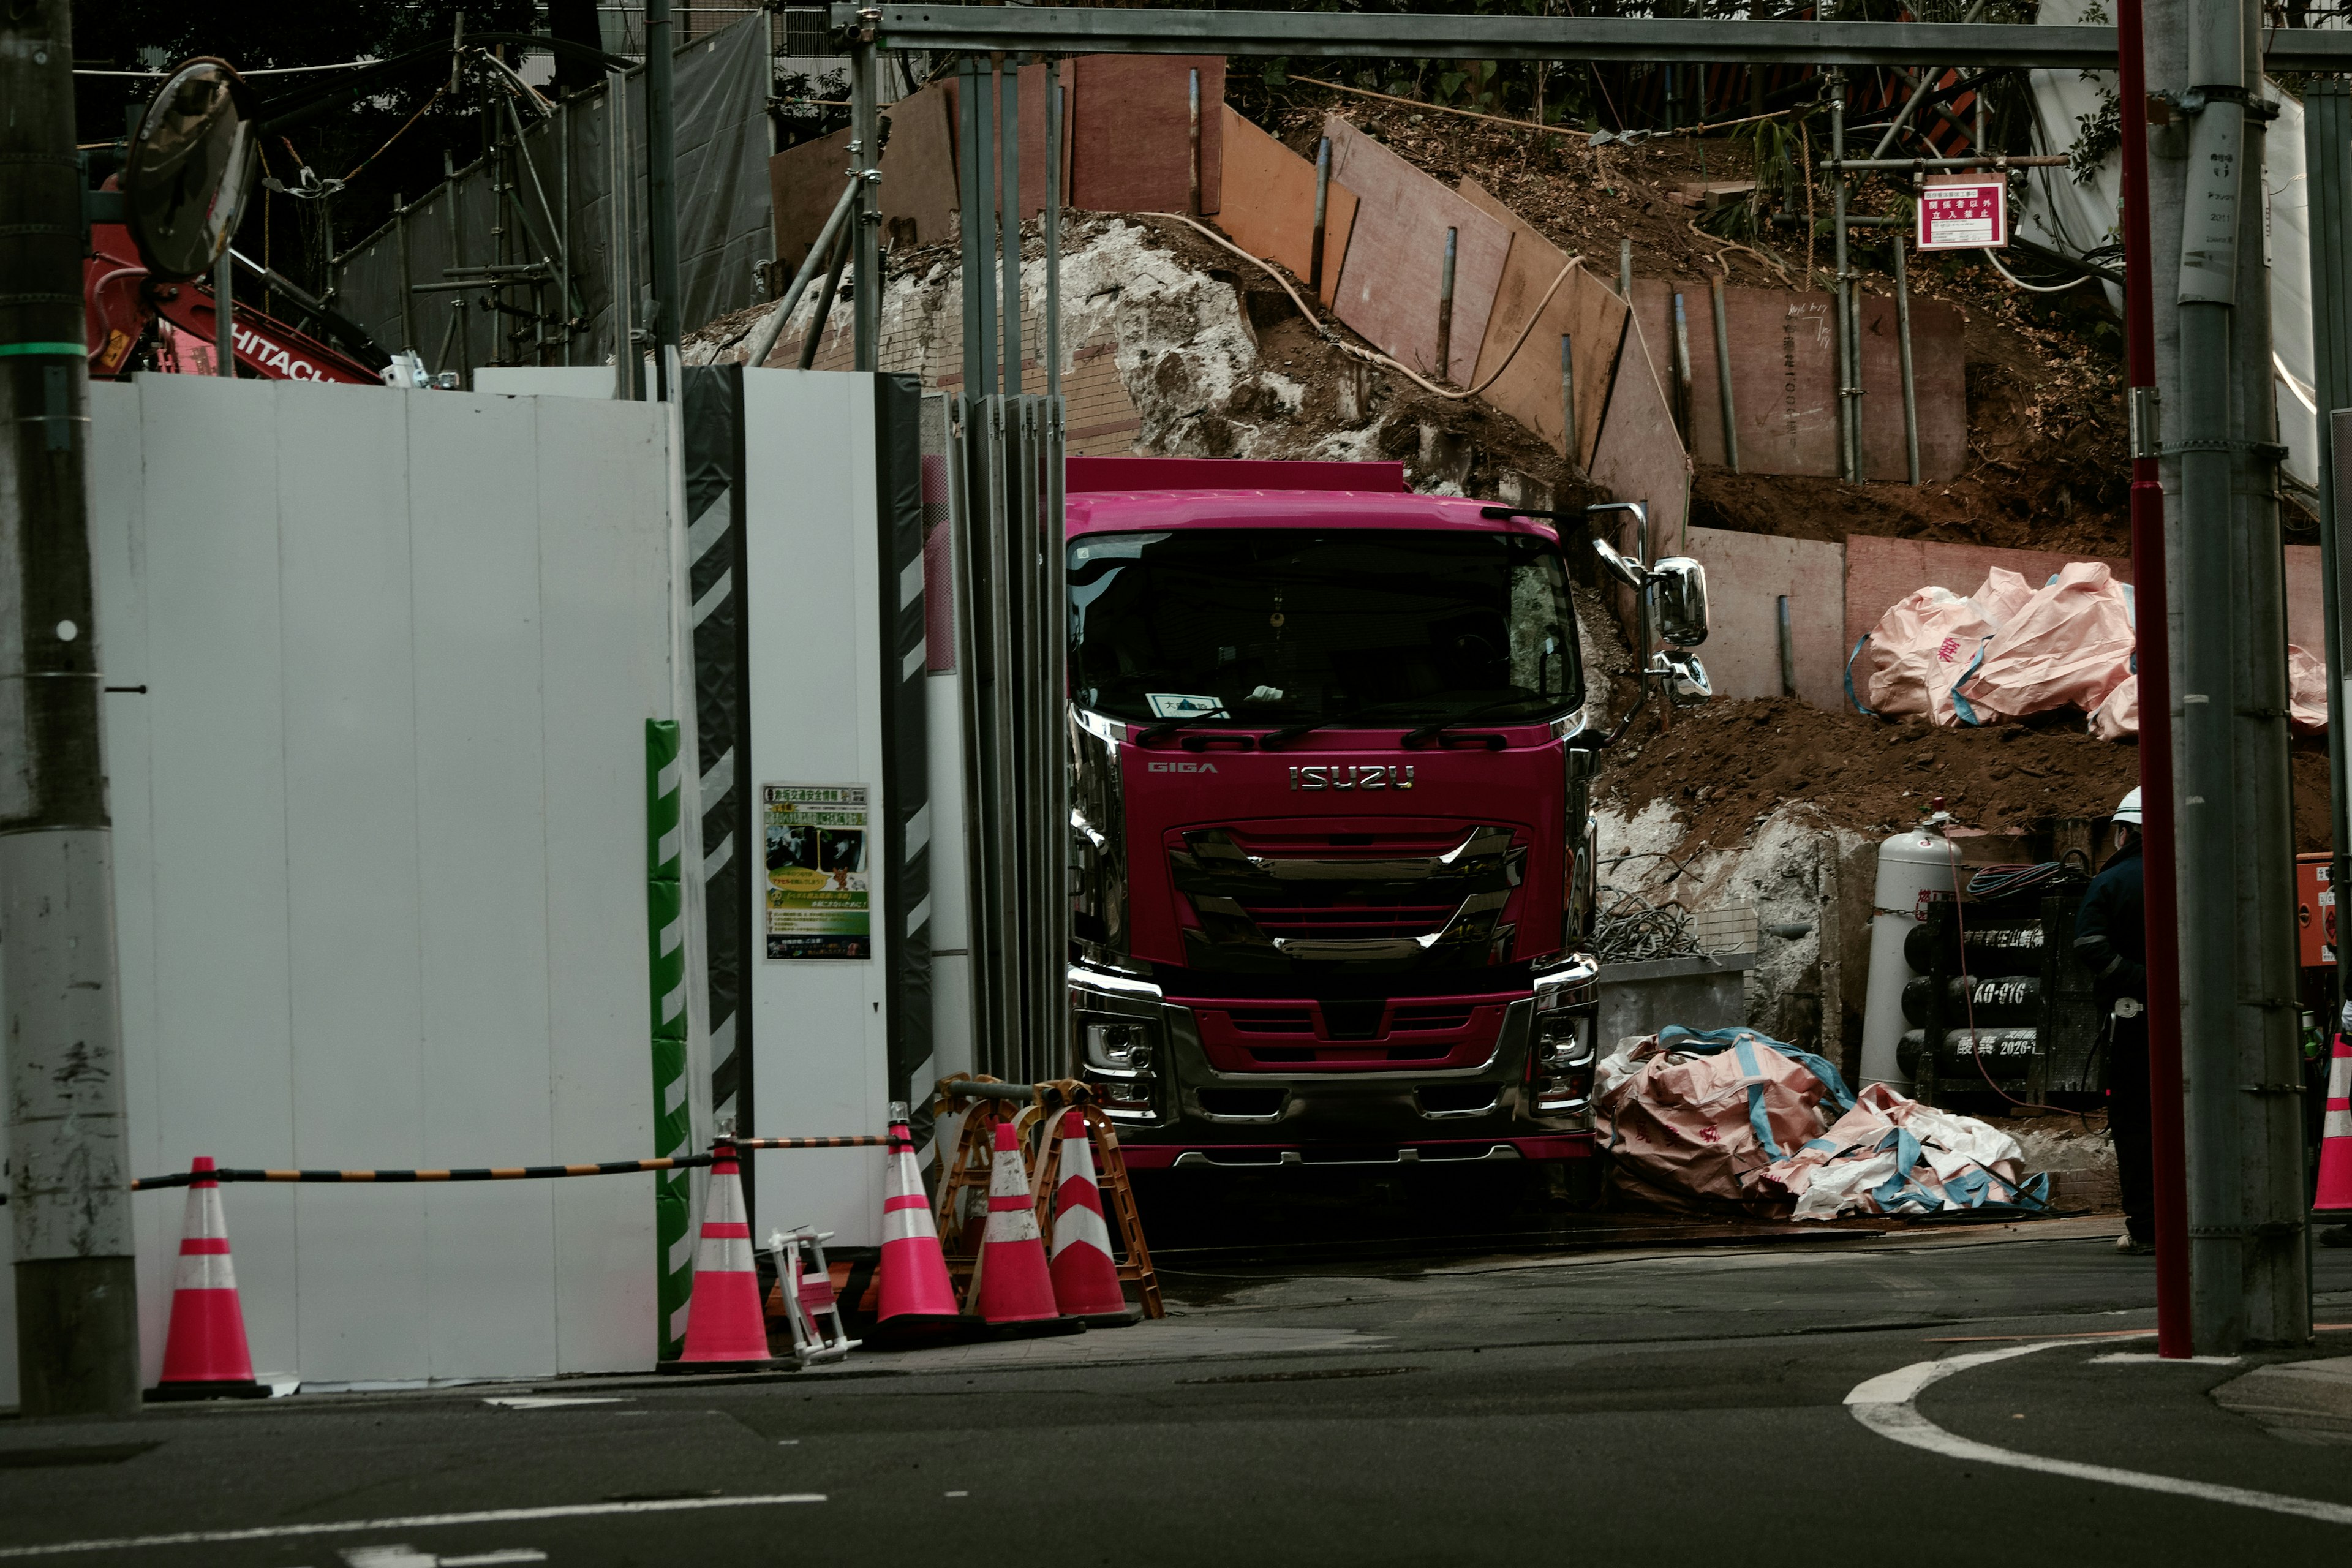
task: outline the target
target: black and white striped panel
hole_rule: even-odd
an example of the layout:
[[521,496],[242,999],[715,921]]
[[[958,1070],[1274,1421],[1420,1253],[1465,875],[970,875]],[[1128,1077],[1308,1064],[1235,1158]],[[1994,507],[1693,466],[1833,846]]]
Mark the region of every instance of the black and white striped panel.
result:
[[927,645],[920,382],[913,375],[881,374],[875,377],[880,630],[883,664],[883,768],[886,778],[884,955],[887,969],[887,1078],[890,1100],[910,1101],[913,1137],[919,1150],[930,1142],[929,1097],[914,1091],[929,1086],[933,1051],[932,967],[930,959],[932,812],[929,796]]
[[745,735],[748,664],[744,584],[744,438],[740,365],[688,368],[684,380],[685,480],[698,726],[698,808],[701,814],[712,1112],[717,1125],[751,1129],[751,1058],[744,975],[751,918],[745,881],[752,813]]

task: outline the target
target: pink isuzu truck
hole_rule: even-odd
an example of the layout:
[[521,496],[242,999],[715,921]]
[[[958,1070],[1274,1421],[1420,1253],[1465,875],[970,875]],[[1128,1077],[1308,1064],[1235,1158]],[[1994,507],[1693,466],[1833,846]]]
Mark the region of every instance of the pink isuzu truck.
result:
[[[1590,788],[1602,736],[1585,728],[1586,683],[1556,517],[1406,491],[1399,464],[1073,458],[1067,500],[1075,1071],[1099,1089],[1134,1169],[1587,1159],[1598,966],[1586,953],[1596,889]],[[1636,593],[1645,655],[1652,625],[1685,647],[1704,637],[1705,580],[1695,562],[1642,563],[1599,546],[1608,568]],[[1680,650],[1655,656],[1657,676],[1684,695],[1705,687],[1696,661]]]

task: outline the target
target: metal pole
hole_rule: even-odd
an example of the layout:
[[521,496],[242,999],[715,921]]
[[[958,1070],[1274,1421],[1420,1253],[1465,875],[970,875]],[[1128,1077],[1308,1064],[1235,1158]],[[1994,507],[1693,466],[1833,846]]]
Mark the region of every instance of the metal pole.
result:
[[1898,333],[1897,338],[1908,484],[1916,487],[1920,482],[1918,427],[1907,281],[1906,240],[1899,230],[1893,235],[1893,257]]
[[[819,267],[828,265],[828,258],[845,256],[851,241],[847,232],[861,184],[853,177],[845,186],[843,194],[803,258],[779,302],[763,319],[751,335],[746,351],[746,364],[755,368],[763,365],[800,300],[815,278]],[[828,295],[838,289],[840,267],[838,261],[832,262]],[[814,341],[815,330],[813,326],[807,341]]]
[[407,220],[407,208],[396,194],[394,200],[395,226],[395,239],[401,287],[400,315],[403,350],[415,352],[416,344],[413,310],[413,274]]
[[560,280],[559,306],[562,318],[560,363],[568,368],[572,358],[576,292],[570,263],[572,236],[572,214],[570,190],[572,124],[572,103],[565,101],[552,119],[553,132],[559,144],[558,198],[560,208],[558,219],[558,242],[562,277]]
[[681,329],[676,195],[675,120],[671,8],[669,0],[646,0],[645,8],[647,147],[647,226],[653,300],[652,320],[647,323],[656,363],[657,400],[668,402],[679,395],[672,381],[672,353],[678,344]]
[[1785,698],[1796,695],[1792,628],[1789,595],[1777,595],[1777,633],[1781,693]]
[[[641,397],[640,378],[641,361],[633,334],[635,231],[630,214],[634,195],[635,170],[630,142],[626,72],[614,68],[606,77],[606,131],[610,184],[608,237],[610,312],[615,376],[614,397],[620,400],[635,400]],[[455,186],[446,187],[449,200],[456,202]]]
[[[2352,911],[2344,899],[2352,877],[2352,777],[2347,773],[2346,681],[2352,677],[2352,652],[2345,644],[2345,591],[2330,415],[2352,405],[2352,283],[2345,270],[2352,262],[2352,89],[2339,79],[2318,79],[2308,84],[2304,94],[2315,356],[2314,377],[2319,412],[2322,458],[2319,467],[2320,542],[2326,650],[2331,843],[2330,885],[2336,896],[2339,921]],[[2347,958],[2352,941],[2339,941],[2327,1033],[2341,1027],[2341,1008],[2347,995]]]
[[2147,1040],[2157,1263],[2158,1354],[2175,1360],[2192,1355],[2179,998],[2180,943],[2176,856],[2174,739],[2178,718],[2172,698],[2172,635],[2162,492],[2147,138],[2145,119],[2147,76],[2139,0],[2117,0],[2126,266],[2126,303],[2132,470],[2130,496],[2140,710],[2140,775],[2143,795],[2146,960],[2150,977]]
[[1311,300],[1320,300],[1325,258],[1328,190],[1330,175],[1331,144],[1328,136],[1319,139],[1316,165],[1316,188],[1313,222],[1310,242],[1309,293]]
[[[990,252],[982,238],[986,204],[979,178],[979,168],[986,159],[981,146],[981,77],[971,56],[957,60],[959,229],[962,291],[961,321],[963,396],[973,399],[985,395],[990,375],[987,337],[980,324],[983,313],[982,280],[983,262]],[[983,447],[976,409],[965,426],[967,449],[975,452]]]
[[857,194],[852,233],[854,277],[852,299],[855,333],[854,369],[864,374],[877,371],[883,289],[880,242],[878,58],[874,37],[875,11],[859,12],[860,25],[851,50],[852,142]]
[[236,375],[234,274],[231,249],[226,244],[215,264],[213,288],[215,319],[215,343],[216,358],[215,374],[233,379]]
[[1560,337],[1560,373],[1563,426],[1563,456],[1571,468],[1578,467],[1580,459],[1580,445],[1574,382],[1571,334],[1562,333]]
[[[452,155],[444,152],[445,187],[450,205],[452,246],[451,272],[464,268],[467,252],[464,194],[457,183]],[[454,293],[451,303],[457,347],[461,386],[471,391],[474,363],[471,340],[471,317],[465,292]]]
[[1740,470],[1735,395],[1731,374],[1731,357],[1728,344],[1724,279],[1717,278],[1709,279],[1722,428],[1727,467],[1735,474]]
[[[997,143],[1001,160],[999,237],[1001,253],[1002,323],[1002,391],[1006,397],[1018,397],[1023,392],[1024,367],[1022,342],[1020,128],[1018,87],[1020,68],[1016,58],[1000,61],[999,134]],[[1019,447],[1017,430],[1008,437],[1013,450]]]
[[1449,226],[1445,232],[1437,315],[1435,374],[1442,380],[1450,379],[1450,356],[1452,321],[1454,296],[1458,230]]
[[[1059,225],[1063,194],[1060,187],[1061,138],[1063,132],[1063,103],[1058,58],[1045,61],[1045,197],[1043,226],[1045,253],[1045,302],[1044,330],[1047,396],[1057,400],[1062,396],[1060,354]],[[1059,403],[1055,404],[1055,431],[1060,432]]]
[[0,799],[0,1053],[5,1053],[19,1410],[24,1416],[132,1415],[140,1407],[140,1357],[102,718],[101,678],[86,490],[89,408],[81,263],[85,235],[76,151],[69,0],[29,0],[0,16],[0,209],[23,221],[0,231],[0,537],[11,612],[0,647],[0,674],[15,731]]
[[1619,289],[1620,297],[1630,305],[1633,274],[1633,244],[1630,237],[1621,239]]
[[1198,217],[1202,212],[1202,172],[1201,144],[1201,85],[1199,69],[1195,68],[1189,72],[1189,113],[1188,213]]
[[1833,216],[1836,333],[1833,356],[1838,376],[1839,465],[1842,478],[1858,482],[1862,478],[1857,433],[1858,411],[1854,402],[1859,378],[1854,373],[1855,351],[1846,220],[1848,181],[1843,165],[1846,81],[1842,68],[1829,72],[1832,112],[1831,157],[1833,166]]
[[[839,289],[842,274],[846,264],[851,246],[848,234],[835,235],[830,249],[829,259],[811,324],[805,335],[796,366],[803,371],[812,368],[820,346],[822,336]],[[788,313],[787,309],[780,309],[777,314],[780,319]]]

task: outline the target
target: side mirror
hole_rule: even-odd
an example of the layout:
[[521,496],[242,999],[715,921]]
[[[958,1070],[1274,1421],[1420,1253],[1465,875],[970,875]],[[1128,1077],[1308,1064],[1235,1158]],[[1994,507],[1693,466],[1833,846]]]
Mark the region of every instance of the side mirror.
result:
[[1660,680],[1674,706],[1698,706],[1708,700],[1712,695],[1711,682],[1696,655],[1680,647],[1670,650],[1664,650],[1653,655],[1649,672]]
[[1649,578],[1640,566],[1618,552],[1605,541],[1596,538],[1592,543],[1606,570],[1626,586],[1639,592],[1644,587]]
[[1695,559],[1676,557],[1658,561],[1652,571],[1651,579],[1655,584],[1655,623],[1661,638],[1682,648],[1704,644],[1709,631],[1709,611],[1704,566]]

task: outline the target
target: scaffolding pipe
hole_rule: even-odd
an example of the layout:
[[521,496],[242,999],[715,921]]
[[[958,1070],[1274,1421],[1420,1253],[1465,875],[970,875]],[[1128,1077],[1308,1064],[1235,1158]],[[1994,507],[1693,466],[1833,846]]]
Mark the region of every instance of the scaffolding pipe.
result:
[[1043,222],[1045,258],[1045,296],[1044,331],[1044,353],[1046,364],[1046,395],[1058,401],[1061,395],[1060,301],[1059,274],[1059,230],[1063,199],[1060,178],[1063,103],[1058,58],[1045,62],[1045,168],[1044,172],[1045,195]]
[[854,37],[851,53],[853,185],[856,206],[850,240],[853,249],[854,369],[866,374],[878,369],[881,298],[883,293],[880,259],[879,149],[877,55],[869,12],[866,23]]
[[1450,380],[1450,353],[1453,312],[1454,298],[1458,229],[1450,226],[1446,229],[1443,257],[1436,327],[1436,354],[1435,375],[1442,380]]
[[1018,107],[1019,66],[1016,60],[999,60],[1000,105],[996,122],[1001,131],[996,139],[1002,164],[999,194],[1002,209],[1000,226],[1002,306],[1002,392],[1007,397],[1019,397],[1024,386],[1024,358],[1022,347],[1021,233],[1021,189],[1019,169],[1020,121]]
[[1907,283],[1906,240],[1899,231],[1893,236],[1893,270],[1896,303],[1898,352],[1908,484],[1916,487],[1921,483],[1917,407],[1916,396],[1913,346]]
[[1832,157],[1822,165],[1833,171],[1833,225],[1836,329],[1833,356],[1837,372],[1840,478],[1858,482],[1862,479],[1857,428],[1859,381],[1853,307],[1853,284],[1849,263],[1847,218],[1848,180],[1843,163],[1845,80],[1843,69],[1832,69],[1830,76]]
[[816,238],[808,250],[779,304],[761,321],[748,342],[745,363],[753,368],[763,366],[802,297],[829,257],[837,239],[842,237],[856,203],[862,183],[853,175]]
[[1320,301],[1325,258],[1328,192],[1331,160],[1331,140],[1326,135],[1319,142],[1316,163],[1316,181],[1314,212],[1310,243],[1310,259],[1308,281],[1310,300]]

